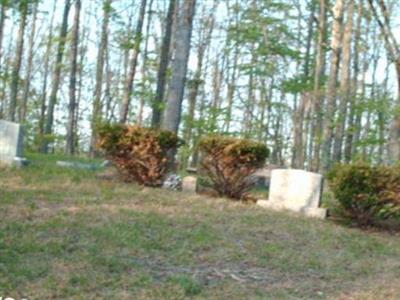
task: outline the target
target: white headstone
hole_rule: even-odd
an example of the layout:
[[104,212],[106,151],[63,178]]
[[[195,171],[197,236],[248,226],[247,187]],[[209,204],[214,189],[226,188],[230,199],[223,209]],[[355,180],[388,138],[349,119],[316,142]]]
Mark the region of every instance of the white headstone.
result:
[[21,158],[23,155],[23,131],[21,125],[16,123],[11,122],[2,120],[0,120],[0,162],[6,164],[10,165],[14,163],[15,159]]
[[323,175],[302,170],[292,169],[277,169],[272,171],[271,182],[268,201],[264,200],[257,201],[259,205],[276,209],[286,209],[303,213],[310,216],[322,218],[326,218],[326,209],[320,208],[320,204],[322,192]]

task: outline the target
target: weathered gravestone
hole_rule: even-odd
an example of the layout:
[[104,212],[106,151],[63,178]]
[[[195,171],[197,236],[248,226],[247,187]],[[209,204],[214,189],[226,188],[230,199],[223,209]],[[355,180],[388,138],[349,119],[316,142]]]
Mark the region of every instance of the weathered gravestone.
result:
[[325,218],[327,213],[326,209],[319,207],[321,200],[323,179],[322,175],[301,170],[291,169],[277,169],[272,171],[271,183],[268,200],[260,200],[256,203],[261,206],[277,210],[285,209],[297,212],[303,213],[308,216],[320,218]]
[[3,120],[0,120],[0,163],[8,165],[16,164],[15,165],[21,166],[27,163],[26,159],[23,158],[23,130],[20,124],[15,123]]
[[192,193],[196,193],[197,189],[197,178],[194,176],[187,176],[183,178],[182,183],[182,191]]

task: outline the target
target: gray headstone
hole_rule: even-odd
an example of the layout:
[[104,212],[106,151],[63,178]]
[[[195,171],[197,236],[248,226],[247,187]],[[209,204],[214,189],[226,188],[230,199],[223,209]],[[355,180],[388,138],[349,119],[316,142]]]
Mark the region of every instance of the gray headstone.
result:
[[303,213],[310,216],[322,218],[326,217],[326,210],[319,207],[320,205],[322,192],[323,176],[320,174],[308,172],[303,170],[289,169],[277,169],[272,171],[271,182],[268,201],[260,200],[258,204],[265,207],[269,207],[275,209],[286,209]]
[[23,158],[23,130],[20,124],[7,121],[3,120],[0,120],[0,162],[4,164],[10,165],[14,163],[15,158]]

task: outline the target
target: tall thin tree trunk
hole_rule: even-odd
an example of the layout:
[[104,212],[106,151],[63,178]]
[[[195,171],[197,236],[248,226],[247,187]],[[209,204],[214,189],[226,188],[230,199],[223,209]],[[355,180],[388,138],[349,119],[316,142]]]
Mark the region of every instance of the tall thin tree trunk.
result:
[[3,45],[4,31],[4,27],[5,21],[7,17],[7,11],[8,7],[7,5],[3,3],[1,6],[0,15],[0,69],[3,69],[2,63],[3,51]]
[[[47,112],[47,116],[44,130],[44,134],[48,136],[53,133],[54,112],[55,106],[57,102],[57,95],[59,88],[61,79],[62,63],[67,35],[68,23],[68,17],[71,4],[71,0],[65,0],[62,22],[60,30],[58,46],[55,64],[55,69],[53,75],[52,85]],[[49,141],[46,136],[44,142],[43,140],[42,152],[48,153]]]
[[53,36],[53,26],[54,18],[56,7],[56,1],[54,1],[50,22],[49,28],[48,32],[49,32],[47,39],[45,55],[44,60],[43,81],[41,90],[40,103],[40,113],[38,125],[38,132],[40,147],[42,146],[43,141],[45,118],[46,109],[47,95],[47,91],[48,79],[50,67],[50,58]]
[[314,105],[313,110],[315,114],[315,122],[313,126],[314,138],[313,157],[311,165],[311,170],[316,171],[320,170],[320,154],[322,138],[322,130],[323,118],[322,109],[324,97],[322,91],[322,84],[325,71],[326,46],[327,32],[327,0],[320,0],[319,14],[318,23],[318,34],[317,51],[313,94],[314,100]]
[[163,38],[161,52],[160,57],[160,61],[157,76],[157,80],[156,95],[152,105],[152,119],[151,123],[152,127],[157,128],[161,126],[162,106],[164,99],[165,90],[167,79],[167,73],[169,58],[171,50],[171,44],[172,30],[174,19],[175,6],[177,1],[175,0],[170,0],[169,5],[168,11],[165,24],[165,30]]
[[20,72],[22,60],[24,44],[24,36],[28,11],[28,3],[20,3],[20,16],[19,27],[16,45],[16,53],[13,65],[11,77],[10,92],[10,97],[9,112],[8,119],[11,121],[15,121],[17,104],[18,92],[19,90]]
[[344,0],[337,0],[333,8],[333,14],[332,39],[331,46],[332,50],[331,57],[331,63],[327,89],[327,106],[326,113],[324,117],[323,132],[323,145],[322,158],[324,171],[328,170],[331,165],[331,153],[334,124],[335,117],[336,95],[337,82],[342,44],[342,31],[344,7]]
[[21,123],[25,122],[26,118],[27,110],[27,105],[30,89],[31,80],[32,74],[33,56],[35,35],[36,33],[36,25],[37,17],[38,5],[37,2],[34,6],[33,10],[32,23],[31,31],[29,39],[29,45],[28,56],[27,69],[24,86],[23,90],[23,94],[20,109],[20,114],[19,118]]
[[339,110],[337,123],[336,127],[334,143],[333,160],[336,162],[340,162],[342,158],[342,148],[344,137],[346,120],[347,116],[347,109],[350,102],[351,95],[350,90],[350,75],[351,57],[352,53],[351,49],[351,45],[353,34],[353,23],[354,7],[355,5],[354,0],[349,0],[347,11],[347,19],[344,31],[343,38],[343,49],[341,74],[339,94]]
[[126,84],[125,91],[121,107],[120,122],[123,123],[127,122],[128,115],[129,111],[129,108],[133,90],[133,85],[136,72],[138,57],[140,50],[140,46],[142,38],[142,31],[144,20],[147,0],[142,0],[139,15],[138,21],[136,27],[134,39],[134,43],[130,60],[130,67]]
[[108,31],[112,0],[105,0],[103,4],[103,20],[102,24],[100,44],[98,50],[96,68],[96,78],[94,96],[92,116],[91,123],[91,129],[92,131],[90,145],[90,156],[94,158],[96,146],[97,140],[97,132],[96,128],[101,120],[102,118],[101,114],[102,108],[101,101],[103,81],[104,68],[105,54],[107,50],[108,44]]
[[347,163],[351,161],[353,149],[353,144],[355,127],[356,111],[357,100],[358,82],[358,78],[360,71],[359,62],[360,56],[360,52],[361,28],[363,16],[364,7],[363,6],[363,1],[358,1],[357,20],[357,24],[355,34],[354,42],[353,77],[351,84],[350,105],[348,129],[347,128],[346,136],[344,154],[344,158]]
[[189,57],[193,19],[195,11],[195,0],[188,0],[183,2],[180,10],[179,25],[176,37],[176,46],[175,59],[172,68],[172,76],[167,97],[167,105],[164,118],[162,124],[162,128],[175,132],[178,132],[181,116],[181,111],[184,93],[185,82],[186,80],[187,66]]
[[76,97],[77,88],[76,90],[77,73],[78,61],[77,62],[78,56],[79,34],[80,17],[81,5],[81,0],[75,0],[75,13],[72,31],[71,50],[71,67],[70,71],[69,94],[68,119],[67,127],[67,131],[65,153],[68,155],[73,155],[75,152],[75,128],[76,106],[77,102]]
[[150,34],[150,28],[152,20],[152,12],[153,0],[150,0],[148,11],[148,15],[146,27],[146,36],[144,46],[143,54],[143,58],[141,72],[141,81],[142,79],[141,88],[141,93],[139,109],[137,120],[137,122],[139,126],[142,124],[143,120],[144,108],[146,100],[146,91],[147,87],[146,85],[148,81],[147,74],[148,49]]

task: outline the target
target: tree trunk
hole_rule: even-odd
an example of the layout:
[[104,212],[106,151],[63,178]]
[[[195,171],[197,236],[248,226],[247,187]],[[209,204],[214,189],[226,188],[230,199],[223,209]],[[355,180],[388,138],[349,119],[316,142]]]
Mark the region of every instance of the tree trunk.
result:
[[347,20],[344,31],[343,38],[343,47],[342,64],[340,84],[340,96],[339,94],[340,104],[339,111],[335,135],[334,145],[333,160],[336,162],[340,162],[342,158],[342,148],[345,130],[346,119],[347,115],[347,108],[350,101],[351,96],[350,91],[350,76],[351,54],[352,54],[351,47],[353,32],[354,0],[349,0],[347,11]]
[[351,84],[350,104],[349,119],[348,128],[347,128],[345,145],[344,154],[344,158],[346,163],[350,162],[352,157],[354,136],[355,127],[356,111],[357,100],[358,82],[358,78],[360,70],[359,63],[360,53],[361,27],[363,16],[364,7],[363,6],[363,1],[359,1],[358,5],[357,18],[357,24],[354,41],[354,45],[353,74],[353,78]]
[[27,104],[30,90],[30,86],[32,74],[33,55],[35,35],[36,33],[36,24],[37,18],[38,4],[36,3],[34,7],[34,9],[32,19],[32,24],[31,31],[29,39],[29,47],[28,54],[27,71],[23,90],[23,94],[20,108],[20,112],[19,116],[20,122],[24,123],[26,119],[27,109]]
[[47,153],[49,145],[48,135],[52,134],[53,131],[54,113],[55,106],[57,102],[57,95],[59,88],[61,79],[62,63],[67,34],[68,24],[68,16],[71,4],[71,0],[66,0],[65,3],[62,22],[60,30],[59,39],[56,58],[55,65],[55,69],[53,75],[52,85],[47,112],[47,116],[44,130],[44,134],[46,135],[44,142],[43,140],[42,152]]
[[19,90],[20,72],[22,60],[24,44],[24,36],[25,30],[28,11],[28,3],[21,3],[20,10],[20,18],[18,34],[16,44],[16,53],[13,65],[11,77],[10,93],[10,97],[9,112],[8,119],[11,121],[15,121],[15,117],[17,105],[18,92]]
[[142,38],[142,31],[144,20],[147,0],[142,0],[139,15],[138,22],[137,22],[132,53],[129,64],[130,68],[125,88],[125,91],[122,104],[120,118],[120,123],[126,123],[128,116],[130,103],[133,90],[133,85],[136,72],[136,68],[139,54],[140,50],[140,46]]
[[157,76],[157,80],[156,95],[154,101],[152,105],[152,119],[151,123],[152,127],[158,128],[161,126],[162,106],[164,99],[165,89],[167,77],[167,72],[170,53],[171,43],[172,30],[174,19],[174,15],[176,0],[170,0],[169,5],[167,16],[166,18],[165,31],[162,43],[160,58],[160,62],[158,71]]
[[102,108],[101,101],[104,69],[105,55],[108,45],[108,30],[111,8],[112,0],[105,0],[103,4],[103,21],[102,25],[101,34],[100,44],[98,50],[96,66],[96,79],[95,86],[93,107],[91,123],[91,128],[92,132],[90,144],[90,148],[89,153],[91,157],[95,156],[96,145],[97,141],[97,134],[96,127],[101,120],[102,116],[101,115]]
[[81,3],[81,0],[75,0],[75,13],[73,26],[72,30],[71,51],[71,68],[70,72],[69,93],[68,119],[67,127],[67,131],[65,153],[68,155],[73,155],[75,152],[75,133],[76,101],[76,84],[77,68],[78,64],[77,60],[78,56],[79,32]]
[[39,143],[41,147],[43,142],[45,118],[46,107],[47,97],[47,88],[48,80],[50,65],[50,59],[51,49],[53,37],[53,26],[54,18],[56,7],[56,1],[54,1],[51,18],[49,28],[49,33],[47,39],[46,50],[44,60],[44,67],[43,82],[41,90],[40,103],[40,113],[38,125],[38,131]]
[[141,127],[143,120],[144,109],[147,95],[147,84],[148,80],[147,75],[147,67],[148,53],[148,49],[150,34],[150,28],[152,20],[152,12],[153,0],[150,0],[148,12],[148,16],[146,28],[146,36],[144,46],[142,65],[141,72],[141,93],[139,109],[137,120],[137,124]]
[[193,19],[195,10],[195,0],[188,0],[183,3],[180,11],[179,24],[176,39],[176,48],[175,59],[172,68],[172,76],[167,97],[167,105],[165,115],[162,124],[162,128],[178,133],[178,131],[181,118],[181,113],[187,69],[187,65],[190,51],[191,36]]
[[314,88],[313,90],[314,104],[313,110],[315,114],[315,122],[313,126],[314,138],[313,156],[311,166],[311,171],[318,171],[320,168],[320,155],[322,136],[323,113],[322,112],[323,101],[324,99],[322,89],[322,83],[325,72],[326,45],[327,33],[327,0],[320,0],[318,30],[318,35],[317,50],[315,71]]
[[327,89],[327,104],[326,113],[324,117],[323,132],[323,149],[322,153],[323,169],[325,171],[329,169],[331,165],[331,153],[333,132],[335,116],[336,96],[337,81],[338,75],[342,44],[342,28],[343,22],[344,0],[337,0],[333,8],[333,16],[332,39],[331,46],[332,50],[330,71]]
[[7,17],[6,14],[8,7],[6,4],[2,4],[1,6],[0,15],[0,69],[4,69],[2,67],[3,47],[4,29],[4,24]]

